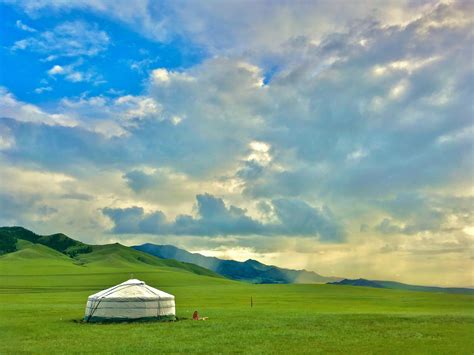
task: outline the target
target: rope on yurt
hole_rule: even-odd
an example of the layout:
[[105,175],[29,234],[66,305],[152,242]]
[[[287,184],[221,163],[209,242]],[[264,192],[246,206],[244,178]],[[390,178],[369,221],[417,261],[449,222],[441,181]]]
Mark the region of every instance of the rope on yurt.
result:
[[146,289],[158,297],[157,308],[157,317],[159,317],[160,313],[160,302],[161,298],[159,294],[155,293],[152,289],[148,287],[149,286],[145,284]]
[[103,299],[107,296],[113,293],[117,288],[122,287],[127,288],[125,287],[137,286],[134,284],[128,285],[119,285],[115,286],[108,292],[100,297],[95,305],[92,309],[86,321],[87,322],[89,322],[91,318],[97,309]]

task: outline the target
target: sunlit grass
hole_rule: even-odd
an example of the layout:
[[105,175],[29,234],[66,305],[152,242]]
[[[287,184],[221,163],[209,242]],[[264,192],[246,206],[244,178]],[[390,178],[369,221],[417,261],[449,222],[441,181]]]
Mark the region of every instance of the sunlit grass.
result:
[[[30,251],[27,259],[20,253],[0,257],[0,353],[27,352],[54,353],[86,351],[104,352],[175,352],[229,353],[266,352],[299,353],[316,352],[363,353],[472,353],[474,349],[474,296],[427,293],[326,285],[252,285],[214,277],[197,275],[185,270],[163,266],[148,265],[130,260],[126,265],[116,261],[111,267],[100,261],[78,266],[71,260],[42,250]],[[131,276],[141,279],[152,286],[176,295],[178,322],[164,323],[86,324],[77,321],[82,319],[87,296],[99,290],[126,280]],[[198,310],[201,316],[207,316],[210,320],[197,322],[190,320],[193,310]],[[254,299],[250,308],[250,297]]]

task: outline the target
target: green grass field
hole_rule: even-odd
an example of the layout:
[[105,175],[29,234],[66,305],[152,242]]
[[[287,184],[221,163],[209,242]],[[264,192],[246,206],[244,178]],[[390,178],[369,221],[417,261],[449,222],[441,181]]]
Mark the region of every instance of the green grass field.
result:
[[[40,353],[91,352],[172,352],[231,353],[421,353],[472,354],[474,350],[474,296],[413,292],[345,286],[323,285],[254,285],[236,282],[214,276],[192,266],[159,259],[144,259],[142,254],[131,254],[120,246],[97,250],[76,261],[45,246],[23,242],[20,251],[0,256],[0,353],[36,352]],[[153,322],[147,323],[89,324],[81,323],[87,296],[97,291],[127,280],[132,275],[153,286],[175,295],[179,321],[166,323]],[[190,321],[193,310],[198,310],[201,316],[208,316],[209,321]],[[250,297],[253,297],[254,307],[250,308]]]

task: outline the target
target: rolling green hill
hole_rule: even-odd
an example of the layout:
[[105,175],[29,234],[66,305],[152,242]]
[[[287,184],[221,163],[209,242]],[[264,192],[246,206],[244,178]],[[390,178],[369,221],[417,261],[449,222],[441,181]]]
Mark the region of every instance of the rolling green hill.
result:
[[43,236],[37,234],[22,227],[14,226],[16,227],[0,227],[0,255],[18,250],[16,245],[18,240],[25,240],[37,244],[42,244],[67,255],[72,256],[82,253],[88,253],[93,249],[88,245],[73,239],[61,233]]
[[175,260],[163,259],[144,253],[122,245],[118,243],[113,244],[92,246],[92,252],[85,254],[79,254],[75,259],[84,264],[90,264],[105,267],[123,268],[130,267],[135,267],[138,265],[165,267],[169,267],[181,269],[200,275],[203,275],[215,277],[221,277],[221,276],[207,269],[193,264],[180,262]]
[[[159,258],[116,244],[92,246],[88,253],[79,253],[73,257],[37,242],[39,238],[24,239],[16,238],[15,251],[0,255],[0,353],[63,353],[86,352],[121,353],[210,353],[421,353],[472,353],[474,349],[474,296],[468,295],[419,292],[378,288],[318,284],[249,284],[226,279],[198,266]],[[169,323],[85,324],[81,322],[88,296],[132,277],[143,280],[149,285],[175,295],[178,321]],[[195,310],[210,319],[201,322],[191,321],[191,315]]]
[[63,260],[68,262],[72,262],[71,258],[55,250],[40,244],[27,243],[22,243],[22,247],[15,252],[10,253],[2,256],[2,260],[10,260],[10,262],[14,262],[16,260],[23,260],[34,261],[40,259],[57,261],[59,260]]
[[[9,261],[8,269],[14,268],[20,259],[22,264],[20,269],[36,269],[39,260],[49,260],[49,267],[56,268],[58,262],[66,263],[60,267],[68,268],[76,266],[90,267],[119,268],[132,270],[142,267],[164,267],[180,269],[200,275],[216,277],[222,277],[207,269],[193,264],[180,262],[175,260],[162,259],[122,245],[118,243],[105,245],[88,245],[73,239],[61,233],[45,236],[41,236],[21,227],[0,227],[0,240],[7,241],[3,244],[11,247],[3,249],[2,258]],[[14,249],[10,246],[14,242]]]

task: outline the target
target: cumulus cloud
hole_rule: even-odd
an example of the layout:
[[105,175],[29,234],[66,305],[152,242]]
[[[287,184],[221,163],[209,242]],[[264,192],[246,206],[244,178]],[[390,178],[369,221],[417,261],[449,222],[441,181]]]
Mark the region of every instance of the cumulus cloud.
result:
[[[109,228],[110,222],[100,213],[99,208],[118,200],[112,195],[119,195],[121,183],[120,175],[109,172],[100,171],[90,165],[89,172],[96,171],[92,175],[83,174],[79,177],[84,170],[84,166],[77,164],[76,176],[22,165],[20,160],[6,162],[1,154],[0,159],[2,167],[0,171],[0,181],[5,182],[0,192],[0,204],[2,208],[0,212],[0,219],[1,225],[22,225],[39,233],[50,234],[56,232],[62,232],[80,240],[97,244],[103,234],[103,230]],[[110,241],[104,237],[104,242]],[[121,195],[126,197],[126,192]]]
[[418,17],[425,11],[433,7],[433,3],[410,1],[389,1],[375,0],[370,3],[353,1],[343,3],[344,11],[341,11],[341,4],[322,0],[300,3],[294,7],[294,2],[286,0],[275,1],[265,0],[254,2],[251,7],[245,2],[234,0],[223,3],[219,1],[208,1],[204,3],[178,1],[158,3],[148,0],[142,0],[131,3],[123,0],[111,2],[104,0],[95,1],[81,0],[64,1],[60,0],[48,1],[26,0],[18,1],[12,0],[33,16],[38,16],[52,11],[61,12],[75,9],[86,10],[108,16],[133,28],[149,38],[160,41],[169,40],[178,36],[189,38],[213,52],[241,53],[245,52],[260,55],[264,52],[277,51],[282,43],[299,36],[310,36],[313,41],[317,42],[328,32],[336,32],[367,16],[371,12],[383,21],[384,25],[404,24]]
[[[124,95],[114,100],[105,96],[63,100],[63,111],[90,125],[100,119],[107,123],[105,130],[122,136],[122,146],[117,154],[115,143],[97,145],[97,151],[109,151],[109,155],[96,159],[102,163],[121,164],[113,157],[122,153],[124,166],[133,158],[136,164],[159,164],[187,174],[228,177],[227,182],[240,186],[245,195],[252,198],[319,198],[326,196],[363,199],[404,189],[412,189],[456,183],[472,175],[472,166],[469,159],[471,117],[469,108],[465,104],[472,94],[472,87],[466,78],[473,77],[467,46],[457,45],[471,40],[462,3],[450,5],[441,5],[412,22],[388,27],[374,20],[360,22],[347,31],[323,37],[318,43],[302,35],[283,45],[277,57],[281,66],[265,85],[265,69],[240,58],[215,57],[187,70],[176,71],[160,68],[152,70],[146,92],[139,96]],[[442,104],[432,101],[440,92],[444,97]],[[123,124],[119,121],[132,120],[133,124]]]
[[39,107],[35,105],[20,101],[7,89],[3,87],[0,87],[0,115],[4,117],[9,117],[22,122],[42,123],[48,125],[60,125],[72,127],[78,125],[78,121],[64,114],[58,113],[50,113],[46,112]]
[[104,95],[98,96],[83,96],[76,98],[63,98],[60,103],[60,108],[82,118],[85,122],[89,119],[101,119],[114,121],[125,126],[131,121],[144,119],[146,118],[159,121],[162,120],[160,104],[150,97],[144,96],[140,96],[126,95],[113,98]]
[[[270,196],[274,194],[293,195],[337,193],[364,195],[377,195],[404,188],[420,188],[424,186],[442,184],[451,179],[453,169],[464,172],[458,175],[472,175],[472,165],[465,159],[470,144],[462,138],[469,135],[471,113],[465,104],[473,92],[464,79],[472,76],[472,66],[464,61],[470,55],[455,43],[470,41],[471,36],[466,29],[461,6],[440,5],[432,12],[406,26],[384,27],[377,23],[367,23],[351,33],[343,33],[325,38],[317,45],[302,37],[290,45],[288,57],[305,58],[301,61],[290,61],[285,69],[274,73],[266,93],[277,108],[266,113],[268,128],[259,137],[274,146],[275,161],[279,166],[270,166],[259,172],[258,178],[247,179],[239,172],[238,177],[243,179],[244,191],[252,196]],[[457,83],[442,104],[432,100],[437,94],[446,91],[446,82]],[[454,146],[438,144],[442,141],[448,141],[448,137],[457,137]],[[389,68],[383,75],[374,74],[374,68]],[[320,63],[329,57],[330,63],[322,69]],[[447,63],[464,63],[455,69]],[[443,157],[443,164],[437,164],[438,157]]]
[[469,197],[443,196],[432,194],[406,193],[406,192],[389,199],[379,200],[374,203],[382,210],[387,212],[389,216],[384,218],[379,224],[375,226],[375,230],[384,234],[400,234],[411,235],[424,232],[438,233],[463,232],[465,225],[472,225],[474,222],[474,212],[471,207],[474,205],[474,197]]
[[27,225],[36,220],[46,220],[59,211],[51,206],[41,203],[39,196],[32,196],[24,195],[20,196],[6,193],[0,193],[0,206],[8,206],[8,208],[4,208],[0,217],[0,223],[3,225],[15,225],[21,223]]
[[[114,187],[102,186],[100,203],[94,200],[94,208],[104,213],[90,213],[80,221],[114,232],[101,238],[121,238],[123,242],[144,241],[151,235],[156,240],[202,248],[244,248],[265,254],[268,261],[300,260],[331,274],[362,276],[370,269],[374,278],[388,261],[394,266],[385,275],[416,275],[421,279],[437,278],[440,268],[427,269],[423,275],[412,271],[433,264],[433,258],[451,269],[443,274],[444,281],[465,280],[458,271],[469,265],[468,247],[472,236],[472,105],[473,87],[471,2],[457,1],[444,4],[429,2],[371,2],[376,11],[367,10],[367,2],[345,3],[344,17],[339,19],[341,4],[318,1],[295,6],[284,1],[278,3],[262,1],[251,8],[241,2],[180,7],[180,1],[159,6],[145,1],[136,3],[89,1],[27,1],[20,4],[37,17],[48,11],[91,11],[128,24],[154,39],[165,40],[179,36],[203,47],[210,56],[192,67],[171,69],[154,57],[132,66],[150,73],[139,95],[113,91],[62,98],[54,108],[23,102],[5,89],[2,93],[2,115],[14,119],[1,119],[1,156],[8,162],[90,178],[90,169],[111,173]],[[65,73],[64,58],[49,64],[51,82]],[[23,45],[53,59],[62,54],[43,52],[39,44],[26,41]],[[81,49],[81,56],[99,56],[110,43],[110,39],[96,50]],[[91,201],[63,192],[69,205]],[[47,43],[40,32],[31,32],[28,37]],[[84,215],[71,207],[69,221]],[[195,195],[199,195],[193,213],[189,213]],[[284,250],[275,260],[269,254]],[[320,242],[345,241],[338,244]]]
[[[90,97],[84,96],[62,99],[54,109],[44,109],[38,106],[21,101],[7,89],[0,87],[0,117],[9,118],[22,122],[29,122],[33,124],[32,130],[36,129],[35,125],[42,124],[50,125],[75,126],[88,131],[99,133],[107,137],[127,135],[127,128],[131,127],[135,121],[148,118],[159,121],[165,120],[160,114],[161,107],[153,98],[142,96],[125,95],[114,98],[103,96],[94,96]],[[96,81],[91,73],[85,73],[77,72],[69,66],[63,67],[55,64],[49,72],[51,76],[63,75],[69,80],[73,81],[77,80]],[[36,88],[35,92],[39,94],[53,89],[48,86]],[[179,124],[170,117],[169,121],[172,126]],[[69,78],[69,75],[74,75],[79,74],[78,78]],[[80,154],[77,150],[75,153]]]
[[[4,152],[4,157],[17,163],[21,162],[27,164],[32,161],[50,170],[71,171],[79,169],[84,165],[106,163],[114,154],[122,154],[123,161],[129,160],[121,145],[114,136],[108,137],[102,134],[80,127],[73,128],[68,125],[58,124],[54,122],[24,122],[14,119],[0,118],[0,122],[14,132],[15,148]],[[69,169],[64,166],[64,161],[68,162]],[[33,119],[37,116],[28,116]]]
[[[321,41],[315,42],[307,36],[301,36],[286,43],[275,58],[281,66],[265,85],[265,69],[242,59],[216,57],[187,70],[175,71],[159,68],[151,72],[147,91],[139,96],[125,95],[115,100],[102,96],[76,100],[64,100],[64,109],[90,124],[100,117],[124,137],[124,145],[130,146],[130,156],[138,149],[137,164],[161,164],[186,173],[214,175],[228,174],[230,169],[238,168],[234,178],[240,182],[246,195],[254,198],[301,197],[305,194],[317,197],[323,194],[376,195],[403,188],[419,188],[428,185],[444,184],[453,179],[468,176],[472,171],[467,155],[469,140],[455,134],[460,131],[469,136],[470,112],[464,103],[471,97],[472,89],[467,79],[472,73],[467,46],[457,45],[470,40],[462,4],[439,6],[414,21],[390,27],[373,20],[358,22],[348,31],[322,37]],[[246,156],[251,142],[263,142],[271,147],[271,151],[261,151],[250,160]],[[447,81],[452,88],[441,105],[432,101],[436,95],[445,91]],[[117,124],[117,117],[140,118],[132,125]],[[386,68],[379,76],[373,69]],[[438,157],[443,157],[443,164],[436,164]]]
[[280,222],[282,231],[288,231],[281,234],[311,235],[317,231],[321,241],[344,241],[345,233],[343,226],[326,206],[320,209],[313,208],[305,202],[297,199],[277,199],[272,202],[275,215]]
[[155,188],[163,182],[167,181],[167,177],[162,174],[148,174],[140,170],[133,170],[123,175],[131,189],[137,192],[148,190],[152,188]]
[[165,215],[160,211],[146,213],[142,207],[116,208],[105,208],[101,211],[114,222],[113,233],[146,233],[160,235],[194,235],[198,236],[241,235],[267,235],[308,236],[315,237],[324,242],[342,242],[345,238],[345,232],[342,224],[336,218],[327,207],[321,209],[315,208],[300,200],[285,200],[281,199],[272,201],[270,207],[276,217],[276,223],[264,223],[247,215],[247,211],[233,205],[227,206],[221,198],[217,198],[209,194],[196,195],[197,218],[190,215],[179,215],[173,222],[168,222]]
[[0,151],[3,150],[7,150],[12,148],[15,144],[15,139],[11,132],[10,128],[4,124],[0,123]]

